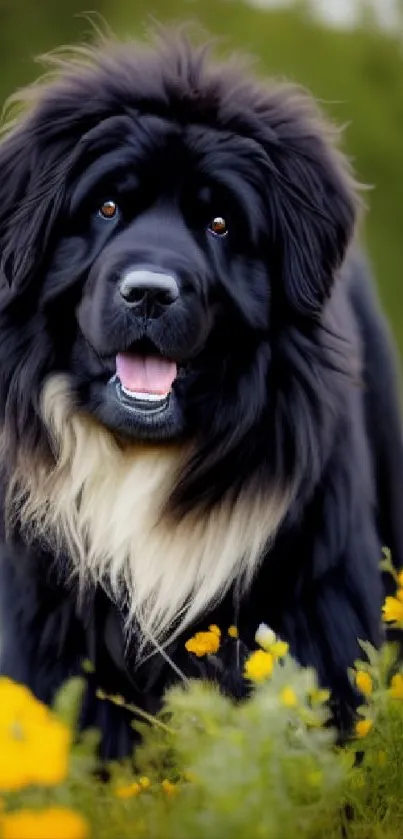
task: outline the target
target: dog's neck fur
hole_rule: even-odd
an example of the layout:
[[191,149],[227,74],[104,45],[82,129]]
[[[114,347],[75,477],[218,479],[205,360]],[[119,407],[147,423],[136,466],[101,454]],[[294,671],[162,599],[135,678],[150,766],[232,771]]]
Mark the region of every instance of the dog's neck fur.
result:
[[59,375],[49,378],[43,392],[43,419],[54,445],[55,459],[54,465],[32,468],[23,458],[9,484],[9,507],[29,538],[49,541],[54,551],[67,551],[82,586],[90,581],[106,586],[118,603],[127,602],[129,618],[135,618],[141,629],[144,644],[151,641],[158,644],[172,638],[221,599],[234,582],[242,592],[250,584],[265,549],[273,538],[291,502],[289,492],[253,493],[247,489],[233,503],[225,499],[210,512],[193,511],[174,523],[164,509],[186,455],[185,449],[175,445],[141,445],[119,446],[112,434],[89,417],[73,409],[67,380]]

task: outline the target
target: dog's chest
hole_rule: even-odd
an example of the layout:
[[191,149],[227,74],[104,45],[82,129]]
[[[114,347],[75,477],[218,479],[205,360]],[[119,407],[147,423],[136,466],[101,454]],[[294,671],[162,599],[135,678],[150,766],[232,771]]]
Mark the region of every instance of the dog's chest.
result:
[[266,547],[275,534],[289,504],[289,493],[282,491],[253,492],[247,486],[234,502],[226,498],[208,512],[195,509],[177,521],[164,511],[187,454],[180,445],[134,445],[121,448],[107,430],[80,414],[65,410],[59,383],[53,382],[44,399],[44,419],[55,440],[57,459],[53,469],[31,479],[25,474],[25,496],[18,513],[36,535],[51,539],[57,548],[68,551],[75,571],[82,580],[90,579],[108,588],[119,603],[124,598],[130,616],[134,616],[143,630],[145,638],[161,639],[179,631],[221,599],[234,582],[242,589],[250,584]]

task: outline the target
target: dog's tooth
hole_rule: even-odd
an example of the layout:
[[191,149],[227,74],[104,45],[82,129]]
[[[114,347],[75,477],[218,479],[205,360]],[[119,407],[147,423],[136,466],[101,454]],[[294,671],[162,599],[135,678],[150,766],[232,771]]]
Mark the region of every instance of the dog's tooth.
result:
[[121,388],[124,394],[130,398],[137,399],[143,401],[155,402],[159,402],[164,401],[168,397],[169,393],[161,394],[157,394],[145,392],[132,391],[126,388],[121,384]]

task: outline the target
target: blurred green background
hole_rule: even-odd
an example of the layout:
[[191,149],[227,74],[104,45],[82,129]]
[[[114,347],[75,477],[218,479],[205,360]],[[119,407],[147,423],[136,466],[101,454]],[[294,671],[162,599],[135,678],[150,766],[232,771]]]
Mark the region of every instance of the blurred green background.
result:
[[[151,16],[161,21],[197,20],[211,33],[225,36],[224,51],[239,47],[257,56],[259,72],[288,78],[309,87],[337,123],[346,124],[345,148],[353,159],[359,179],[374,186],[367,196],[369,207],[365,231],[365,239],[376,273],[380,292],[403,358],[403,50],[399,27],[386,30],[378,26],[363,0],[353,0],[362,11],[360,24],[350,29],[329,27],[307,12],[308,0],[280,8],[260,9],[235,0],[91,0],[90,10],[99,13],[118,35],[142,34]],[[38,53],[90,36],[92,26],[79,13],[88,11],[88,0],[0,0],[0,97],[1,103],[16,88],[34,79],[40,70],[33,60]],[[327,11],[335,9],[339,0],[327,0]],[[385,9],[390,0],[378,0],[379,8]]]

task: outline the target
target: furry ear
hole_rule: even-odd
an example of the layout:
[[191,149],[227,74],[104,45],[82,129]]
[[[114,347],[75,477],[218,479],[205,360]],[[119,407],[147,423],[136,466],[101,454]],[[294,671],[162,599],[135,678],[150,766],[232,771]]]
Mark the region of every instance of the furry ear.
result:
[[[354,232],[359,206],[358,188],[347,160],[335,146],[334,138],[308,97],[282,92],[275,104],[275,141],[265,144],[269,159],[269,210],[273,223],[273,248],[276,270],[282,277],[282,292],[291,308],[299,315],[316,317],[331,290],[336,271],[341,265]],[[273,111],[270,118],[273,129]]]
[[0,277],[12,287],[20,291],[28,285],[42,264],[51,233],[55,223],[63,199],[67,172],[71,164],[71,151],[61,148],[58,144],[43,146],[37,138],[33,121],[28,117],[17,129],[8,134],[0,144]]

